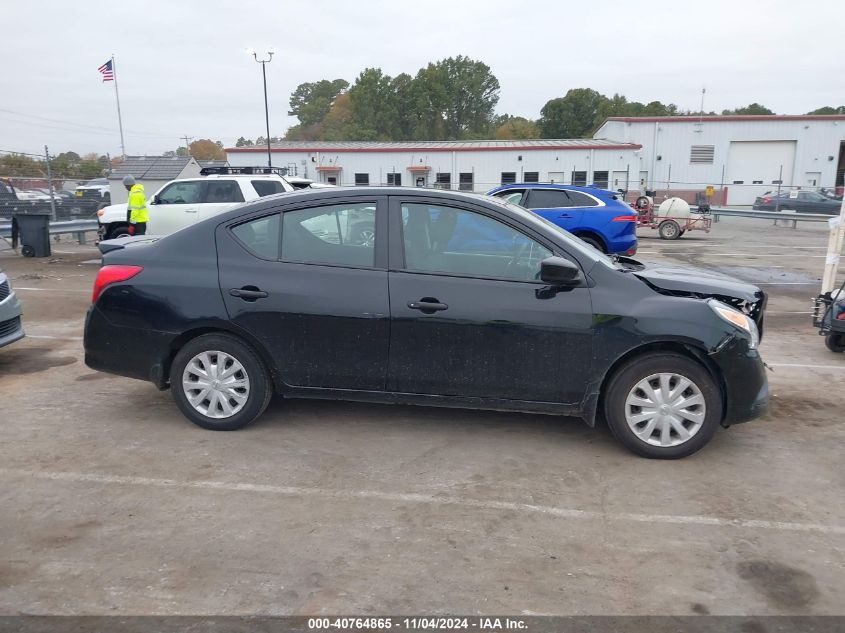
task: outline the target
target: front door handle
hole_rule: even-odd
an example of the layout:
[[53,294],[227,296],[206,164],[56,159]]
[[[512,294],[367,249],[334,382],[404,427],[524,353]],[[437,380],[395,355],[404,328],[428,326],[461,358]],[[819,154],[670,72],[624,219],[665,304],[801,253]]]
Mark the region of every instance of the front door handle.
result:
[[408,308],[422,311],[423,313],[432,314],[438,311],[448,310],[448,305],[440,302],[436,299],[428,297],[424,297],[417,302],[410,302],[406,304]]
[[234,288],[230,289],[229,293],[231,296],[240,298],[246,301],[254,301],[260,298],[266,298],[270,295],[265,291],[260,290],[254,287],[246,287],[242,288]]
[[572,218],[572,216],[571,215],[567,213],[563,213],[558,216],[560,218]]
[[183,210],[186,213],[197,213],[198,209],[196,208],[187,208]]

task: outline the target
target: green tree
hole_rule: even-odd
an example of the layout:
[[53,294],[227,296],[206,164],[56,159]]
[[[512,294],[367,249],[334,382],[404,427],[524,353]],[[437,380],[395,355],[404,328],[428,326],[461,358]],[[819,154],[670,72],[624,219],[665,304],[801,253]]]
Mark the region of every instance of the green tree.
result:
[[384,74],[380,68],[367,68],[359,75],[355,83],[349,91],[350,102],[357,140],[390,140],[397,139],[399,124],[392,78]]
[[454,140],[482,136],[488,133],[499,98],[500,84],[487,65],[464,56],[456,56],[436,62],[419,71],[414,81],[414,100],[420,118],[416,131],[417,138],[423,133],[427,138]]
[[832,107],[830,106],[825,106],[812,111],[807,113],[809,115],[828,115],[845,114],[845,106]]
[[107,172],[108,158],[104,156],[100,156],[95,153],[88,153],[80,161],[76,171],[75,177],[87,180],[103,176]]
[[540,137],[540,130],[536,123],[523,117],[507,117],[507,120],[498,125],[493,136],[498,140],[519,139],[534,139]]
[[251,140],[243,137],[239,137],[235,143],[235,147],[249,147],[254,146],[254,142]]
[[31,157],[20,154],[7,154],[5,155],[0,155],[0,176],[40,176],[46,172],[42,161],[37,160]]
[[607,98],[594,90],[583,88],[569,90],[564,97],[550,100],[542,108],[539,123],[543,138],[579,138],[588,136],[593,130],[600,113],[600,109]]
[[722,111],[722,115],[771,115],[775,114],[773,111],[762,105],[756,102],[749,105],[731,110],[727,109]]
[[320,123],[328,113],[332,104],[338,95],[349,87],[348,82],[342,79],[336,79],[331,81],[325,80],[300,84],[291,95],[289,115],[297,117],[302,125],[307,126]]

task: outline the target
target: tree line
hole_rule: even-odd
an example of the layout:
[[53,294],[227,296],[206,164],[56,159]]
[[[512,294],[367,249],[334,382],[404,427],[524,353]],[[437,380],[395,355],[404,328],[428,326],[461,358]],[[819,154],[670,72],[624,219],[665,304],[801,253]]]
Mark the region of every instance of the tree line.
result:
[[[702,113],[680,109],[673,103],[630,101],[620,93],[609,97],[589,88],[572,88],[561,97],[548,100],[535,119],[494,113],[500,94],[500,82],[485,63],[462,56],[432,62],[412,75],[404,73],[391,77],[378,68],[368,68],[362,71],[352,84],[343,79],[322,80],[300,84],[291,95],[288,114],[297,118],[298,123],[289,129],[283,138],[273,137],[269,140],[382,141],[565,138],[588,138],[606,118],[616,116],[696,116]],[[721,111],[721,115],[740,114],[775,114],[772,110],[756,102],[745,106]],[[262,146],[267,140],[262,136],[254,140],[241,137],[236,142],[237,147]],[[845,106],[820,108],[807,114],[830,114],[845,113]]]
[[[72,151],[67,151],[50,157],[50,168],[53,178],[60,180],[88,180],[102,176],[108,172],[110,165],[109,156],[90,153],[82,156]],[[47,177],[47,168],[46,159],[23,154],[10,154],[0,155],[0,176],[13,177]]]

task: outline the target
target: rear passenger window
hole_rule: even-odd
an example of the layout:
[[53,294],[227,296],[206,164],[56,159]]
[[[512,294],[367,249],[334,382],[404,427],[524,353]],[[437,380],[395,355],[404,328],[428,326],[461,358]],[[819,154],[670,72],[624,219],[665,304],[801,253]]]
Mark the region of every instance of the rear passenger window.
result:
[[268,180],[253,180],[251,183],[259,197],[263,197],[285,192],[284,187],[281,182],[267,179]]
[[284,214],[282,233],[282,259],[286,261],[316,264],[331,264],[345,266],[373,266],[375,249],[375,223],[376,207],[375,203],[344,204],[290,211]]
[[232,203],[243,202],[244,200],[239,184],[235,181],[219,180],[209,180],[207,186],[205,200],[206,203]]
[[550,189],[532,189],[529,194],[526,208],[536,209],[563,208],[573,206],[568,196],[566,191]]
[[232,231],[236,238],[253,254],[264,259],[277,260],[279,256],[279,214],[269,215],[235,226]]
[[568,194],[571,201],[571,206],[578,207],[589,207],[598,206],[599,203],[592,197],[577,191],[567,191]]

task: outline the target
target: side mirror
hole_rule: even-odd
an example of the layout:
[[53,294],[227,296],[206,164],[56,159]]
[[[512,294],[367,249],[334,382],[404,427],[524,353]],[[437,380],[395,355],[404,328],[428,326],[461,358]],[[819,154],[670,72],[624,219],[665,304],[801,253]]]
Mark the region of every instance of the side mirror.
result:
[[158,204],[160,203],[159,199],[158,194],[154,194],[152,198],[151,204]]
[[540,278],[544,282],[555,285],[572,286],[578,285],[583,279],[583,275],[578,265],[564,258],[555,256],[544,259],[541,263]]

